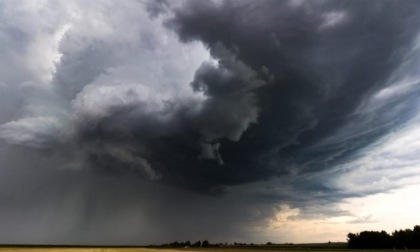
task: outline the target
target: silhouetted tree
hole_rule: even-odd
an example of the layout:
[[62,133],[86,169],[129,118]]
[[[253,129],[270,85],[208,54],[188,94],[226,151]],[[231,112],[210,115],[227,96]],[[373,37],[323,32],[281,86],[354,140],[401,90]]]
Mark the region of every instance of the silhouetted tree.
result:
[[350,248],[363,249],[389,249],[393,248],[406,249],[404,248],[413,249],[420,249],[420,226],[415,226],[413,230],[410,229],[395,231],[390,235],[384,231],[379,232],[377,231],[364,231],[358,234],[350,233],[347,235],[348,247]]
[[201,245],[203,247],[209,247],[210,245],[209,241],[205,240],[204,240]]

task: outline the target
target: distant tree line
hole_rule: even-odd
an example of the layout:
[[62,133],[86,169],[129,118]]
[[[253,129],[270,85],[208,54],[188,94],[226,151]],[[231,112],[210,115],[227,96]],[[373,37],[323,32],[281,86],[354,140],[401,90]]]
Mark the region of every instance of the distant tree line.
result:
[[154,245],[151,245],[151,247],[169,247],[174,248],[196,247],[206,247],[215,246],[219,244],[210,244],[210,242],[208,240],[200,241],[201,240],[194,242],[187,241],[185,242],[181,242],[175,241],[171,243],[162,244],[158,246]]
[[[268,242],[265,244],[243,243],[238,242],[230,243],[225,242],[223,243],[211,243],[207,240],[201,241],[199,240],[195,242],[186,241],[184,242],[175,241],[170,243],[166,243],[159,245],[150,245],[146,247],[160,247],[181,248],[192,247],[190,248],[199,247],[249,247],[274,246],[281,245],[275,243]],[[285,243],[287,244],[280,244],[285,246],[289,245],[293,245],[293,243]]]
[[347,235],[348,247],[355,249],[407,249],[420,249],[420,226],[416,225],[413,229],[398,230],[394,231],[391,235],[384,231],[364,231],[356,234],[350,233]]
[[[246,247],[265,246],[273,246],[277,244],[269,242],[268,242],[264,245],[265,244],[244,243],[235,242],[233,243],[226,243],[228,242],[222,243],[211,243],[207,240],[201,241],[199,240],[195,242],[186,241],[184,242],[175,241],[170,243],[166,243],[159,245],[150,245],[147,247],[168,247],[172,248],[199,247],[233,247],[231,246],[240,247]],[[289,244],[292,245],[292,243]]]

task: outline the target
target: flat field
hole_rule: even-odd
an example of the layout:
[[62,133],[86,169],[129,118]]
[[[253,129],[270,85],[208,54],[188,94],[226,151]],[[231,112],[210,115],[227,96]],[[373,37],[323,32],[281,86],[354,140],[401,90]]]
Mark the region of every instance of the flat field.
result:
[[116,247],[107,248],[99,247],[101,248],[85,247],[87,248],[81,247],[0,247],[0,252],[180,252],[180,250],[164,249],[160,249],[138,248],[114,248]]
[[197,251],[186,249],[161,249],[139,248],[126,248],[112,247],[108,248],[100,247],[97,248],[93,247],[0,247],[0,252],[179,252],[186,251],[195,252]]
[[[99,248],[91,247],[27,247],[0,247],[0,252],[184,252],[251,252],[291,252],[304,251],[309,252],[313,251],[320,252],[395,252],[392,250],[368,250],[362,249],[358,250],[340,249],[310,249],[312,248],[305,249],[301,248],[297,249],[296,248],[288,249],[275,249],[253,248],[207,248],[203,249],[199,248],[177,249],[162,249],[140,248],[123,248],[113,247],[107,248],[101,247]],[[395,250],[398,252],[420,252],[420,250]]]

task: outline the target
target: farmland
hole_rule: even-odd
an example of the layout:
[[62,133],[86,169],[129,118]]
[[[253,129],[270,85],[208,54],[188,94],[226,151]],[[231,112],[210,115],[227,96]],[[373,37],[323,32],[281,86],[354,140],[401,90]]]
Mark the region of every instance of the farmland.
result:
[[[394,251],[392,250],[351,250],[344,248],[312,248],[310,247],[306,248],[302,247],[280,248],[259,247],[253,248],[236,248],[232,247],[220,248],[189,248],[185,249],[181,248],[174,249],[164,248],[166,249],[158,248],[151,248],[129,247],[39,247],[31,246],[27,247],[13,246],[7,246],[5,247],[0,247],[0,252],[180,252],[184,251],[193,252],[260,252],[266,250],[271,252],[275,251],[284,252],[309,251],[337,252],[338,251],[347,252],[351,251],[364,252],[369,252]],[[410,252],[420,252],[420,250],[407,250]],[[399,251],[406,251],[404,250],[396,250]]]

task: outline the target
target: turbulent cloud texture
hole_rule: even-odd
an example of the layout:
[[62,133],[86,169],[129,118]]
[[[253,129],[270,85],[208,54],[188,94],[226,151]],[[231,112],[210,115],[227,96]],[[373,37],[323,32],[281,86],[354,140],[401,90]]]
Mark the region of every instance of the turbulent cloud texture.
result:
[[[0,200],[5,203],[0,209],[0,218],[6,225],[0,229],[1,242],[10,243],[133,244],[166,241],[170,239],[261,240],[271,236],[255,237],[256,230],[276,226],[273,222],[279,212],[291,213],[289,221],[354,215],[338,206],[342,200],[385,192],[419,182],[418,152],[419,64],[419,32],[420,6],[417,1],[374,0],[370,1],[269,1],[228,0],[222,1],[119,1],[107,0],[99,2],[71,1],[5,1],[0,1],[0,135],[1,184]],[[224,232],[218,228],[227,225]]]

